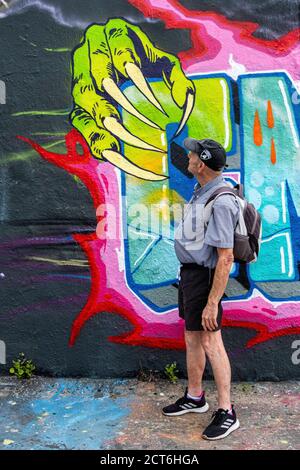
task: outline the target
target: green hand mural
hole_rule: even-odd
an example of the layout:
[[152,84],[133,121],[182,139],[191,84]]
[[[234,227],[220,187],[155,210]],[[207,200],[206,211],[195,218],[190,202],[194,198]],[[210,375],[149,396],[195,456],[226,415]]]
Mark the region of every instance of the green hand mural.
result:
[[173,100],[178,107],[183,109],[182,116],[178,127],[177,134],[182,130],[193,109],[195,96],[195,88],[191,80],[187,79],[183,72],[178,58],[157,48],[140,28],[120,19],[111,19],[104,25],[94,24],[88,27],[81,42],[73,52],[72,71],[73,76],[72,89],[74,107],[70,117],[73,126],[82,134],[89,146],[92,154],[95,158],[108,161],[125,172],[146,180],[158,181],[166,179],[168,175],[162,175],[146,170],[135,164],[120,153],[120,140],[135,147],[163,153],[163,149],[148,143],[130,132],[123,124],[116,106],[120,106],[126,111],[151,127],[156,129],[160,128],[157,124],[139,111],[128,99],[120,88],[123,82],[130,79],[148,101],[156,108],[158,113],[165,113],[146,80],[145,76],[162,78],[169,90]]

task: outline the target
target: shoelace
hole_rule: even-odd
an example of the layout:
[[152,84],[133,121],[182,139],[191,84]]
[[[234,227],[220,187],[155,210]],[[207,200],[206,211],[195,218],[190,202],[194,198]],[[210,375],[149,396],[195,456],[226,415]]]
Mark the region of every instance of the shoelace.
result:
[[177,406],[178,405],[180,405],[185,403],[187,399],[186,398],[185,396],[180,398],[176,401]]
[[215,425],[216,426],[220,424],[224,418],[224,415],[226,415],[226,412],[224,411],[225,410],[219,409],[212,414],[212,418],[211,425]]

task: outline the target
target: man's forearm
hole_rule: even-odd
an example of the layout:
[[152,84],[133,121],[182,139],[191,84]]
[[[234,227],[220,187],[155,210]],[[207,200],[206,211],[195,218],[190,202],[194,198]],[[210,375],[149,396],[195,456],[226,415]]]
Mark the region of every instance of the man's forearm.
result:
[[230,255],[226,257],[219,257],[215,270],[214,278],[213,283],[208,299],[208,304],[218,304],[222,297],[225,291],[228,281],[233,259]]

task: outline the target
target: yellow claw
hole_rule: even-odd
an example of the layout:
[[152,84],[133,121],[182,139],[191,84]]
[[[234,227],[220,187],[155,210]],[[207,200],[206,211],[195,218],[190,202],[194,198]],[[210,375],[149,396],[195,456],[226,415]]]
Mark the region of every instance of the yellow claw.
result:
[[160,181],[168,178],[168,176],[160,175],[144,169],[134,164],[130,161],[123,155],[115,151],[111,150],[105,150],[101,153],[105,159],[112,164],[127,173],[137,177],[138,178],[151,181]]
[[188,93],[183,114],[178,128],[174,136],[174,137],[178,135],[180,133],[188,119],[194,107],[195,95],[191,93]]
[[141,70],[136,64],[132,63],[128,63],[124,66],[129,78],[131,79],[134,84],[149,101],[158,109],[164,114],[166,114],[162,107],[156,98],[152,91]]
[[112,117],[106,117],[103,121],[105,128],[117,137],[130,145],[140,148],[154,151],[158,152],[165,153],[164,151],[156,147],[151,145],[134,135],[129,132],[116,118]]
[[147,124],[152,127],[157,129],[161,129],[161,128],[139,112],[130,102],[128,99],[111,78],[105,78],[102,83],[102,85],[105,91],[120,105],[128,112]]

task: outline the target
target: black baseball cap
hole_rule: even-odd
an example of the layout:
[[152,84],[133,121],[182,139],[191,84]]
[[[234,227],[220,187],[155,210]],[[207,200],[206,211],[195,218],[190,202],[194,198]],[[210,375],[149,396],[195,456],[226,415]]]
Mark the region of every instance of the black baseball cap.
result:
[[185,148],[193,152],[197,153],[199,157],[205,164],[208,167],[215,171],[219,171],[228,166],[226,163],[226,152],[221,144],[211,139],[207,139],[199,140],[192,138],[184,138],[184,144]]

